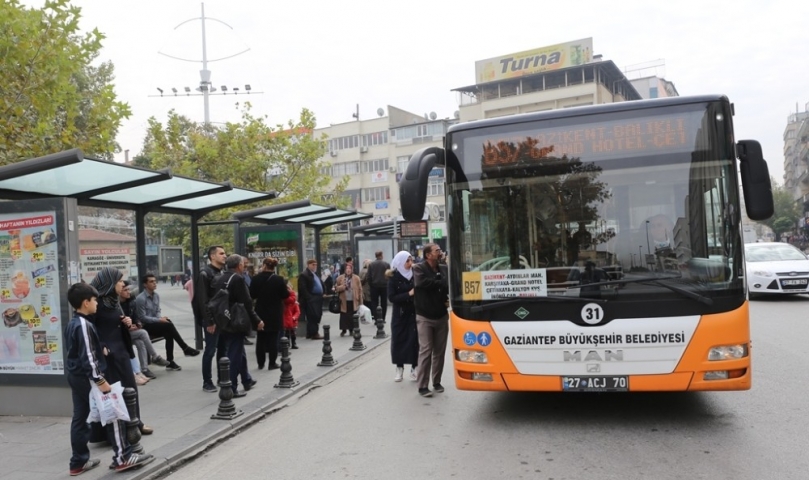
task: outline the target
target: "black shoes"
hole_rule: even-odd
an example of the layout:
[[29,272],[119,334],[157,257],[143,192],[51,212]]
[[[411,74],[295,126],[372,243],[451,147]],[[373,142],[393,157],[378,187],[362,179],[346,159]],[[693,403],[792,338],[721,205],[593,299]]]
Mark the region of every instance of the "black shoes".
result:
[[243,385],[245,391],[248,391],[255,387],[255,386],[257,383],[258,382],[254,379],[252,380],[246,384]]
[[195,356],[199,355],[200,351],[190,347],[188,347],[183,350],[185,356]]
[[443,393],[445,390],[443,386],[439,383],[434,383],[436,384],[433,384],[434,391],[437,393]]
[[245,397],[247,394],[247,392],[242,390],[243,391],[237,391],[239,390],[233,392],[233,398],[238,398]]
[[77,476],[96,467],[100,464],[100,460],[96,459],[89,459],[84,465],[78,468],[74,468],[70,469],[70,476]]
[[244,345],[253,345],[255,344],[251,341],[246,337],[245,337],[244,341]]
[[182,370],[182,367],[177,364],[172,360],[173,361],[170,361],[166,367],[166,370],[173,371],[178,371]]
[[268,365],[268,370],[280,369],[280,365],[276,363],[272,363]]
[[423,397],[431,397],[433,394],[433,392],[427,388],[420,388],[419,390],[419,394]]
[[209,393],[217,393],[218,391],[217,387],[212,384],[204,384],[202,388],[203,391]]

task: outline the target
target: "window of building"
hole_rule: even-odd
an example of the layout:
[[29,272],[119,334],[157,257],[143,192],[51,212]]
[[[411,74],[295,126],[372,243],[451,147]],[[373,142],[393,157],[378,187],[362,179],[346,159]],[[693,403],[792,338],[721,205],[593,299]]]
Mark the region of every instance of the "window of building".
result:
[[388,131],[383,131],[362,135],[361,141],[362,146],[366,147],[386,144],[388,141]]
[[547,89],[558,88],[566,86],[565,72],[559,72],[555,73],[550,73],[545,76],[545,88]]
[[584,69],[584,82],[587,83],[591,83],[595,82],[596,70],[595,68],[588,68]]
[[401,156],[397,157],[397,172],[399,173],[403,173],[405,172],[410,159],[410,156]]
[[658,87],[651,87],[649,91],[650,97],[651,98],[658,98]]
[[510,82],[505,82],[501,83],[500,88],[500,97],[504,97],[518,95],[520,94],[519,87],[519,81],[514,81]]
[[388,200],[390,199],[390,191],[389,187],[386,186],[382,187],[376,187],[363,189],[362,192],[363,202],[374,202]]
[[428,185],[427,196],[444,196],[444,178],[436,178],[434,179],[430,179]]
[[363,167],[363,173],[369,172],[373,172],[386,171],[388,168],[388,158],[378,159],[366,161]]

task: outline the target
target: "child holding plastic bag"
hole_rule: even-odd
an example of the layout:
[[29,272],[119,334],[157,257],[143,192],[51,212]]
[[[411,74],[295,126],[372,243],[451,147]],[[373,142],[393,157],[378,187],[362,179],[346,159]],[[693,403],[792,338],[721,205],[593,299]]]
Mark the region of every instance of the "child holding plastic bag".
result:
[[[112,390],[103,375],[106,363],[96,330],[86,318],[96,312],[98,293],[92,286],[82,283],[78,283],[71,286],[68,291],[68,300],[75,313],[65,330],[66,366],[68,382],[71,388],[74,411],[71,426],[71,441],[72,453],[69,472],[71,476],[77,476],[99,465],[100,460],[90,458],[88,444],[90,431],[87,422],[90,415],[90,399],[93,388],[104,394]],[[124,422],[117,420],[107,427],[114,453],[113,460],[113,468],[117,471],[123,471],[145,465],[155,458],[151,455],[133,453],[126,438]]]

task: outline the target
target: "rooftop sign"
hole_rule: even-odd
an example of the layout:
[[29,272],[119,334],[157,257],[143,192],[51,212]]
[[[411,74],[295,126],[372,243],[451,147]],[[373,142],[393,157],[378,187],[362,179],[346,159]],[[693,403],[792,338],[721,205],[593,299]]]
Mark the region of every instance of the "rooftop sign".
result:
[[590,63],[593,56],[592,37],[588,38],[539,48],[478,61],[475,65],[477,84],[485,83],[549,71]]

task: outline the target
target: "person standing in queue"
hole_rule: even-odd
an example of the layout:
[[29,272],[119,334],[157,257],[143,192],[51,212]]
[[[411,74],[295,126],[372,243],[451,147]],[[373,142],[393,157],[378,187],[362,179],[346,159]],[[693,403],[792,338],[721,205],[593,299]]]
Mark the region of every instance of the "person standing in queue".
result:
[[207,303],[216,293],[213,287],[214,280],[222,273],[227,256],[223,247],[218,245],[209,247],[207,254],[209,263],[201,268],[195,287],[192,304],[195,319],[198,326],[203,328],[205,345],[202,357],[202,372],[203,382],[202,391],[209,393],[217,393],[218,389],[212,380],[212,368],[211,363],[215,356],[217,367],[219,359],[225,355],[224,345],[221,341],[220,333],[217,329],[214,321],[207,307]]
[[410,377],[413,382],[417,380],[416,368],[418,364],[419,345],[414,302],[413,267],[413,258],[408,251],[399,251],[391,262],[388,285],[388,298],[393,306],[391,324],[391,355],[392,363],[396,365],[394,381],[400,382],[403,378],[405,364],[411,364]]
[[361,282],[358,276],[353,274],[353,263],[345,263],[345,273],[341,275],[337,278],[335,290],[339,295],[341,312],[339,317],[340,337],[344,336],[347,332],[351,332],[353,328],[353,316],[363,302],[363,292]]
[[[244,307],[251,321],[252,327],[259,332],[264,329],[264,323],[254,310],[252,300],[243,276],[245,265],[241,256],[236,253],[227,257],[225,264],[226,271],[213,283],[216,289],[228,288],[230,304],[241,303]],[[234,398],[243,397],[258,383],[249,373],[244,341],[246,333],[223,331],[221,334],[230,363],[231,388],[233,389]],[[239,376],[241,378],[244,390],[239,391],[237,387]]]
[[321,320],[323,311],[324,286],[317,272],[317,261],[313,258],[307,261],[307,268],[298,277],[298,291],[300,308],[306,319],[307,325],[306,339],[319,340],[324,339],[319,333],[319,324]]
[[281,366],[277,363],[278,353],[279,333],[283,328],[284,301],[289,295],[285,279],[281,276],[276,274],[276,267],[278,262],[275,258],[267,257],[262,261],[262,269],[252,280],[250,287],[250,294],[256,301],[256,313],[265,323],[263,331],[257,332],[256,349],[256,357],[259,370],[263,369],[267,358],[269,355],[268,370],[277,369]]
[[414,296],[419,345],[417,380],[419,395],[429,397],[434,394],[427,386],[432,379],[433,390],[438,393],[444,392],[444,388],[441,384],[449,327],[448,322],[448,295],[447,266],[439,264],[442,258],[441,250],[436,243],[428,243],[423,248],[424,262],[412,267],[414,279]]

